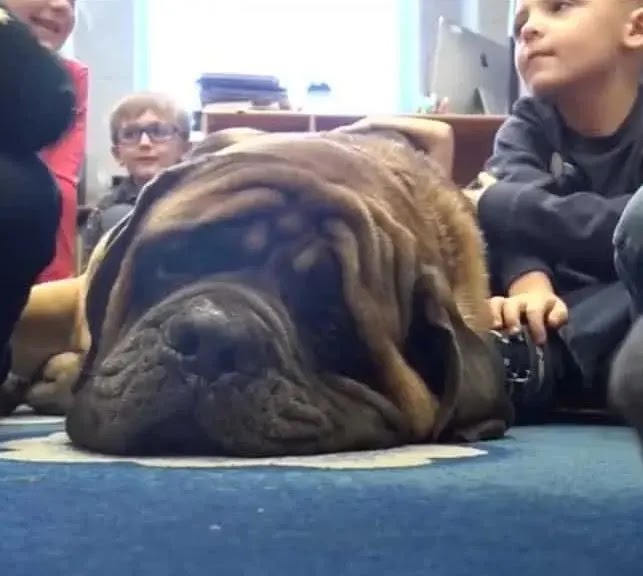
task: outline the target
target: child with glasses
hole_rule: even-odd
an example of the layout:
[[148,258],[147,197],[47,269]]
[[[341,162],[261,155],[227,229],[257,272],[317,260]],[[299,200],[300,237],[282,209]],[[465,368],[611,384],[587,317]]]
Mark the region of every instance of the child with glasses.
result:
[[103,234],[111,228],[131,210],[142,187],[162,170],[180,161],[189,149],[190,116],[165,95],[153,93],[136,93],[126,97],[117,104],[110,117],[110,128],[113,158],[125,169],[127,175],[126,179],[98,201],[97,205],[88,220],[83,240],[84,265]]

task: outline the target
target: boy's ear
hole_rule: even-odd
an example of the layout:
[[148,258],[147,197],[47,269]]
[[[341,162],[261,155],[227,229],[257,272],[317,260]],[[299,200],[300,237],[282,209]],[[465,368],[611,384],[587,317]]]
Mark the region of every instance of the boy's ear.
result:
[[120,156],[120,151],[118,146],[116,145],[112,145],[111,148],[111,152],[112,156],[117,163],[122,166],[122,160]]
[[632,11],[629,20],[626,31],[625,42],[626,47],[635,50],[643,49],[643,7]]

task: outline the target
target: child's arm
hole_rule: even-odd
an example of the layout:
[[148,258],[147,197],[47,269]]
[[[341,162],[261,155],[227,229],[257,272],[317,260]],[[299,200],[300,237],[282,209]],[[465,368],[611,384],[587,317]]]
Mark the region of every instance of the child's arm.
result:
[[443,170],[446,176],[451,177],[453,169],[455,148],[455,141],[452,127],[447,123],[429,118],[402,116],[369,116],[341,129],[347,132],[358,132],[362,130],[372,130],[377,129],[398,131],[404,134],[412,141],[414,145],[428,154]]
[[552,133],[560,129],[555,118],[550,118],[530,100],[519,102],[514,114],[498,132],[492,157],[486,166],[487,182],[473,197],[478,197],[478,211],[481,224],[492,245],[529,246],[529,253],[548,261],[562,260],[579,265],[598,276],[610,275],[613,268],[612,238],[617,221],[632,194],[628,193],[608,198],[592,191],[579,191],[564,195],[552,173]]

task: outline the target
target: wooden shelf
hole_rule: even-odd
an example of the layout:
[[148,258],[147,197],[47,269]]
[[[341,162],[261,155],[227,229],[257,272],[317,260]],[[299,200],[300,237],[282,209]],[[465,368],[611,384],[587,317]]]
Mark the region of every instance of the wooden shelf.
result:
[[[219,130],[234,127],[249,127],[271,132],[327,131],[354,122],[365,116],[359,115],[325,114],[311,114],[287,111],[251,111],[229,112],[205,107],[201,114],[202,132],[206,134]],[[505,116],[461,115],[445,115],[408,115],[410,116],[434,119],[449,123],[454,130],[456,149],[455,156],[454,179],[458,185],[465,186],[475,178],[492,152],[494,137],[501,124],[505,120]]]

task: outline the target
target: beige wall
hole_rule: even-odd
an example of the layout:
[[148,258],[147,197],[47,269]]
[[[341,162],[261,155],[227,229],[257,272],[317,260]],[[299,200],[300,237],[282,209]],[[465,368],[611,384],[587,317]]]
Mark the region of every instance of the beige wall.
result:
[[90,69],[89,102],[88,117],[87,183],[88,201],[92,201],[91,194],[100,194],[109,184],[112,175],[117,169],[109,150],[108,114],[115,101],[135,88],[134,2],[141,0],[82,0],[79,4],[79,15],[72,43],[72,50],[75,57],[88,65]]

